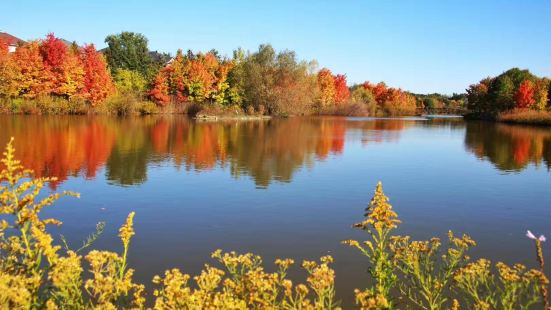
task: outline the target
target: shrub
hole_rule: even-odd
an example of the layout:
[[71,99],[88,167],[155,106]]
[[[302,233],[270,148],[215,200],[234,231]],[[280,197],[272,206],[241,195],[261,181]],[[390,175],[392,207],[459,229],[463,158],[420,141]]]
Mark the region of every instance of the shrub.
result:
[[69,100],[64,98],[49,96],[42,96],[29,102],[29,104],[36,105],[38,109],[40,114],[50,114],[54,115],[71,114],[83,114],[87,113],[88,108],[86,102],[82,99],[78,98],[74,98]]
[[118,94],[108,98],[105,103],[105,107],[108,113],[120,115],[129,115],[134,113],[136,109],[138,99],[134,96],[129,94],[122,95]]
[[136,109],[140,115],[147,115],[157,113],[157,105],[154,103],[150,101],[141,101],[137,104]]

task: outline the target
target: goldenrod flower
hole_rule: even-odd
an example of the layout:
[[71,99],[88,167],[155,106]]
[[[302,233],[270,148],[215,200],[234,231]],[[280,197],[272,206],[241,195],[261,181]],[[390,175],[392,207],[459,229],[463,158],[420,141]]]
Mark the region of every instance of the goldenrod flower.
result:
[[119,230],[119,236],[125,246],[125,248],[129,244],[131,237],[136,234],[135,233],[133,229],[133,219],[135,215],[135,212],[131,212],[128,216],[126,220],[126,222]]

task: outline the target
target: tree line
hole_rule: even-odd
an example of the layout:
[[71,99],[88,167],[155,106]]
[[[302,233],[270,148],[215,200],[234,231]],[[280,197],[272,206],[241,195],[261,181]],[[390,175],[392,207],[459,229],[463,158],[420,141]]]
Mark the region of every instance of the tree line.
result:
[[488,77],[483,79],[478,83],[469,86],[466,92],[467,104],[467,108],[471,111],[479,114],[493,116],[500,113],[510,111],[517,109],[528,109],[538,111],[547,111],[551,108],[551,104],[550,100],[551,96],[550,79],[546,77],[537,77],[528,70],[522,70],[518,68],[512,68],[495,77]]
[[78,98],[86,101],[93,105],[100,103],[116,91],[104,57],[99,53],[92,44],[79,47],[75,44],[69,45],[50,33],[45,39],[33,41],[17,48],[13,53],[9,53],[7,42],[0,42],[0,96],[10,98],[20,97],[33,99],[45,95],[62,97],[66,99],[74,99]]
[[[348,87],[346,74],[335,74],[328,68],[319,69],[316,61],[299,60],[294,51],[287,50],[277,51],[269,44],[260,45],[257,51],[246,51],[240,48],[236,49],[231,57],[221,56],[215,49],[207,52],[177,51],[174,57],[169,54],[149,50],[147,37],[130,31],[107,36],[105,40],[107,47],[99,52],[92,44],[81,46],[70,44],[52,34],[48,34],[45,39],[37,40],[19,46],[14,53],[9,53],[7,43],[0,42],[0,97],[6,100],[21,98],[31,100],[41,100],[45,97],[61,98],[70,101],[79,101],[95,108],[103,105],[116,106],[117,111],[125,111],[120,105],[132,98],[136,101],[146,101],[155,106],[155,111],[161,111],[168,106],[196,105],[202,107],[230,108],[251,114],[288,115],[331,114],[393,115],[414,114],[425,106],[425,102],[414,95],[398,88],[387,87],[384,83],[374,84],[368,82]],[[112,104],[113,98],[118,98],[117,104]]]
[[[276,51],[270,44],[260,45],[257,51],[234,50],[232,57],[222,56],[214,49],[207,52],[179,51],[174,55],[149,50],[147,37],[139,33],[123,32],[105,37],[106,48],[98,51],[92,43],[80,47],[49,34],[44,38],[25,43],[10,54],[7,42],[0,41],[0,98],[3,103],[12,102],[11,106],[0,104],[0,110],[16,110],[16,99],[41,101],[42,112],[81,113],[88,107],[124,114],[130,111],[128,105],[142,101],[144,113],[159,112],[169,107],[188,107],[195,104],[200,109],[213,107],[252,114],[286,115],[333,114],[381,116],[440,112],[455,113],[462,112],[465,108],[474,114],[493,117],[504,112],[516,110],[548,111],[551,107],[551,91],[549,78],[535,76],[527,70],[513,68],[495,77],[488,77],[468,87],[465,94],[415,94],[380,83],[367,82],[348,86],[346,74],[336,74],[327,68],[319,69],[316,61],[299,60],[293,50]],[[64,104],[59,109],[47,108],[60,102],[53,99],[61,99]],[[79,102],[81,106],[76,107],[68,103]],[[19,109],[23,113],[29,110]]]

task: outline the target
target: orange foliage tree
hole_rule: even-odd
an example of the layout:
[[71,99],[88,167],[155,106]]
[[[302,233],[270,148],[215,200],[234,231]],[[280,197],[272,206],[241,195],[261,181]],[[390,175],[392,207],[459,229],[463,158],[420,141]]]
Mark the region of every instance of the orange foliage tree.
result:
[[323,105],[327,105],[333,103],[336,93],[335,84],[335,80],[330,70],[326,68],[322,68],[318,73],[318,85],[320,89],[320,103]]
[[108,70],[104,56],[97,52],[93,44],[84,46],[81,51],[81,59],[84,69],[84,84],[81,93],[82,97],[88,100],[93,105],[95,105],[114,93],[115,89],[111,76]]
[[230,103],[230,98],[228,92],[229,87],[228,78],[228,74],[233,65],[231,61],[221,60],[214,54],[210,52],[205,54],[200,53],[196,54],[189,52],[185,57],[180,49],[176,55],[168,65],[159,71],[156,78],[152,89],[149,94],[158,104],[163,105],[169,102],[171,98],[177,103],[190,102],[202,102],[206,101],[222,104],[226,104]]
[[40,50],[40,42],[36,41],[33,41],[24,46],[17,49],[13,55],[13,58],[17,72],[15,81],[18,88],[17,93],[21,96],[28,98],[34,98],[40,95],[48,94],[51,90],[51,80],[49,71],[45,67]]
[[535,86],[533,82],[529,80],[524,80],[520,85],[515,95],[515,97],[516,107],[521,108],[527,108],[533,105],[535,102],[534,96],[535,92]]
[[9,52],[8,46],[7,42],[0,40],[0,96],[7,97],[15,97],[18,93],[18,88],[16,82],[17,69],[13,60]]
[[35,98],[42,95],[60,96],[69,99],[75,97],[84,98],[94,105],[102,101],[108,96],[113,93],[115,89],[104,58],[100,53],[96,51],[93,45],[88,45],[83,48],[69,47],[60,39],[50,32],[44,40],[33,41],[17,48],[14,53],[9,53],[6,43],[0,42],[0,97],[14,97]]
[[367,81],[363,83],[363,87],[373,95],[379,107],[385,109],[388,114],[411,114],[415,112],[417,104],[414,96],[398,88],[387,87],[385,83],[381,82],[375,85]]
[[341,74],[333,75],[331,71],[326,68],[322,68],[318,73],[317,78],[318,86],[320,90],[320,98],[319,100],[322,106],[326,106],[329,104],[340,104],[346,102],[350,97],[350,93],[349,89],[347,85],[346,76]]
[[153,87],[149,93],[149,95],[154,101],[163,106],[169,103],[170,99],[169,92],[169,86],[167,77],[166,68],[161,70],[155,78]]
[[549,91],[551,91],[550,83],[549,79],[545,78],[543,78],[536,81],[535,86],[534,94],[535,106],[538,110],[543,110],[547,108],[549,98],[548,95],[549,95]]
[[335,96],[334,100],[336,104],[340,104],[346,102],[350,97],[350,92],[348,86],[347,87],[346,75],[338,74],[334,77],[335,95]]
[[42,43],[40,49],[45,67],[48,72],[48,76],[51,80],[51,93],[55,95],[62,96],[69,98],[79,94],[83,86],[84,78],[84,70],[77,51],[68,48],[64,42],[50,33]]

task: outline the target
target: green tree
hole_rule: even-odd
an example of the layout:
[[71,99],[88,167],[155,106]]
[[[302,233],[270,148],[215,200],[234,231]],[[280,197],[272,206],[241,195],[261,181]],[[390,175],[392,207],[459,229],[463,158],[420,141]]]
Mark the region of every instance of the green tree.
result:
[[498,77],[495,80],[489,91],[493,93],[493,97],[496,110],[505,110],[513,108],[515,104],[514,98],[515,90],[515,86],[512,78],[509,75],[503,74]]
[[477,112],[487,113],[494,112],[488,105],[489,101],[490,102],[488,94],[489,87],[493,79],[489,77],[482,80],[477,84],[470,85],[466,91],[467,95],[467,104],[468,108],[472,111]]
[[107,61],[114,74],[121,69],[125,69],[139,72],[142,76],[146,77],[150,75],[150,70],[152,65],[152,61],[148,47],[148,40],[144,35],[132,32],[121,32],[120,34],[110,35],[105,38],[105,42],[108,46],[105,50]]
[[243,101],[245,82],[245,77],[244,64],[246,55],[244,50],[241,47],[233,51],[233,56],[232,61],[233,65],[232,69],[228,72],[228,80],[229,88],[227,91],[231,102],[242,107]]
[[[285,50],[277,53],[271,45],[260,45],[258,51],[245,56],[242,61],[238,62],[234,68],[236,72],[231,74],[230,82],[237,82],[243,93],[243,107],[252,107],[259,111],[265,111],[270,114],[277,114],[284,115],[309,113],[317,93],[316,78],[312,73],[313,62],[297,61],[294,51]],[[235,56],[243,57],[242,51],[238,50]]]
[[433,97],[429,97],[425,99],[424,98],[423,103],[426,111],[432,111],[435,109],[439,106],[439,103],[437,99]]
[[269,113],[271,113],[273,109],[273,103],[275,100],[274,86],[275,82],[275,61],[276,53],[271,45],[260,45],[257,52],[248,56],[244,62],[244,85],[245,105],[250,106],[248,105],[254,106],[258,111],[267,108]]

